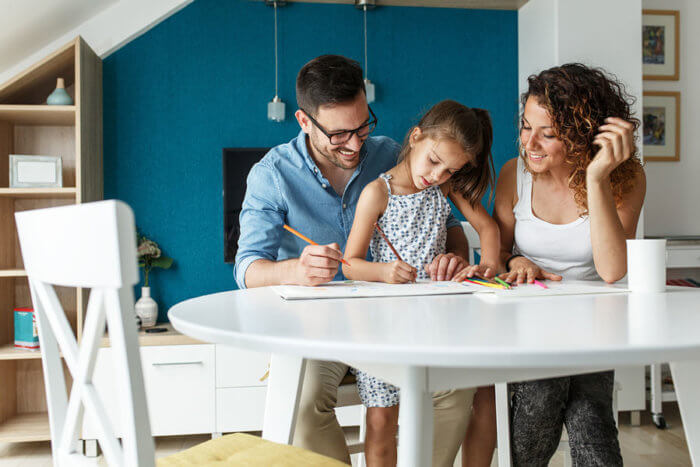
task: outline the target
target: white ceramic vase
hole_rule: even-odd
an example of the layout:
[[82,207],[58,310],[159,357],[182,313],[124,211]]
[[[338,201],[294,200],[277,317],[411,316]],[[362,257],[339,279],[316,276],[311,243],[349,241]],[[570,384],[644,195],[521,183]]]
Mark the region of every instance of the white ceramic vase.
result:
[[135,308],[136,314],[141,318],[141,326],[145,328],[155,326],[158,316],[158,304],[150,297],[150,287],[142,287],[142,295],[136,303]]

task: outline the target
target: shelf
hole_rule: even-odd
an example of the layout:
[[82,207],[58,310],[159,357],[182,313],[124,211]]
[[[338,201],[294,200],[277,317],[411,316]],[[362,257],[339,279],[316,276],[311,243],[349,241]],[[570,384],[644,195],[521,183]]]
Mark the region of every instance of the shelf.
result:
[[50,432],[49,421],[47,412],[40,412],[36,413],[28,413],[18,414],[0,423],[0,442],[17,442],[40,441],[50,440]]
[[59,198],[68,199],[72,199],[76,197],[77,189],[74,187],[69,187],[65,188],[0,188],[0,197],[32,199]]
[[33,350],[15,348],[13,343],[9,343],[11,344],[0,345],[0,360],[11,360],[34,359],[41,359],[41,351],[39,350],[31,351]]
[[[203,342],[184,335],[173,329],[172,325],[169,323],[159,323],[154,327],[162,328],[166,328],[167,332],[155,333],[146,333],[144,329],[139,330],[138,337],[140,346],[180,345],[193,345],[202,344]],[[108,334],[106,334],[102,341],[101,346],[106,347],[110,346]]]
[[76,116],[76,107],[73,105],[68,106],[48,105],[0,105],[0,120],[22,125],[71,126],[75,124]]
[[22,269],[0,269],[0,278],[7,277],[26,277],[27,275],[26,271]]

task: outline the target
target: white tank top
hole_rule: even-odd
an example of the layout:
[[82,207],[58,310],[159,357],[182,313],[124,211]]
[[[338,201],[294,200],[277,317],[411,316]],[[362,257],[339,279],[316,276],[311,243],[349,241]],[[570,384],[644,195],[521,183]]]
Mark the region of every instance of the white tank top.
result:
[[514,254],[520,254],[526,257],[545,270],[561,275],[566,279],[587,280],[600,280],[594,265],[590,232],[590,223],[587,215],[567,224],[552,224],[536,217],[533,212],[531,203],[533,179],[532,174],[528,172],[521,157],[517,158],[517,187],[518,201],[513,210],[516,219],[514,235]]

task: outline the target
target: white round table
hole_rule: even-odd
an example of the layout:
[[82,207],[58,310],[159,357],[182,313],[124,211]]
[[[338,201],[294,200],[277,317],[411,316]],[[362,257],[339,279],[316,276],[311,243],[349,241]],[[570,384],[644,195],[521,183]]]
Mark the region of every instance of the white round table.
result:
[[700,462],[700,358],[700,291],[676,287],[663,294],[599,294],[510,299],[484,299],[472,295],[283,301],[270,287],[214,294],[187,300],[172,307],[167,314],[176,330],[199,340],[273,353],[264,424],[265,438],[290,443],[303,372],[305,359],[337,360],[358,367],[401,388],[399,460],[401,466],[429,466],[432,446],[432,405],[430,395],[432,391],[565,375],[631,365],[670,362],[692,462]]

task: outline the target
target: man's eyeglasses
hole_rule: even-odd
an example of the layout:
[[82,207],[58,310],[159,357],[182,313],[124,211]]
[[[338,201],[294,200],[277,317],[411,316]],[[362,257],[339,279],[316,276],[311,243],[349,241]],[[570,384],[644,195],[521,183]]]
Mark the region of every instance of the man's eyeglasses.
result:
[[303,109],[301,109],[321,132],[328,137],[331,144],[334,145],[340,145],[345,143],[351,139],[353,134],[357,134],[360,139],[366,138],[376,127],[378,120],[369,105],[368,108],[371,117],[368,122],[353,130],[346,130],[330,133],[323,128],[310,114]]

